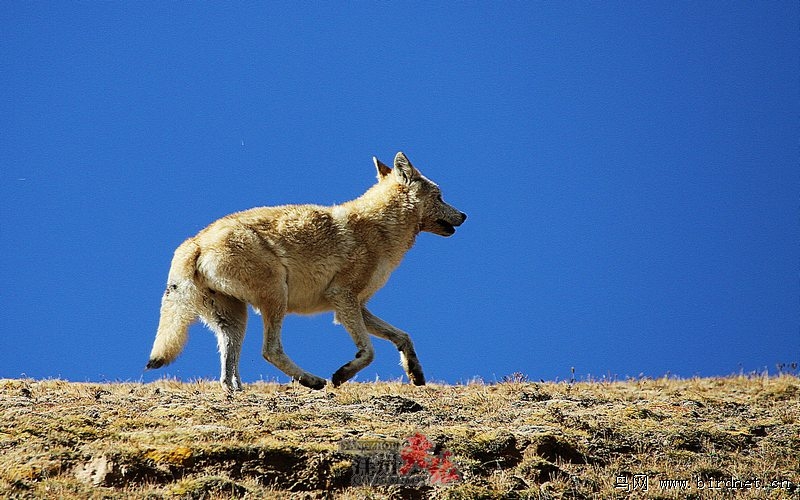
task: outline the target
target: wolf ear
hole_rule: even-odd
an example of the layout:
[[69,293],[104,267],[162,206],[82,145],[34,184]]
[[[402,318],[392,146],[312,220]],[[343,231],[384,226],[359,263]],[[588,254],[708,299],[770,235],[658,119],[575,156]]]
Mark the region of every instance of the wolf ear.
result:
[[406,184],[410,184],[419,177],[419,172],[415,169],[403,152],[398,152],[394,160],[394,169],[393,169],[398,180]]
[[377,172],[377,177],[379,181],[382,180],[391,173],[391,169],[386,165],[374,156],[373,157],[373,162],[376,168]]

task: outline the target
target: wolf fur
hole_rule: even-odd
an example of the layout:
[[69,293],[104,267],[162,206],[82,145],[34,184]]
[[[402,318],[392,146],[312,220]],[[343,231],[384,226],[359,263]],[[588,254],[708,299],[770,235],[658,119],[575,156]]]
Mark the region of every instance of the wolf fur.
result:
[[339,386],[373,361],[374,352],[369,334],[391,341],[400,352],[401,363],[412,384],[424,386],[425,378],[409,335],[378,318],[366,308],[366,303],[385,283],[422,230],[448,237],[466,220],[466,215],[443,201],[439,187],[420,173],[401,151],[395,157],[393,170],[373,157],[379,181],[357,199],[336,206],[294,205],[255,208],[223,217],[184,242],[175,251],[162,300],[159,326],[146,368],[159,368],[175,360],[185,346],[189,325],[199,317],[216,335],[221,359],[221,384],[229,390],[240,390],[239,359],[246,326],[248,303],[261,312],[264,327],[263,357],[283,372],[306,387],[321,390],[327,381],[300,368],[284,352],[281,342],[282,318],[288,313],[308,314],[331,310],[335,311],[335,320],[347,330],[357,347],[356,356],[332,375],[333,386]]

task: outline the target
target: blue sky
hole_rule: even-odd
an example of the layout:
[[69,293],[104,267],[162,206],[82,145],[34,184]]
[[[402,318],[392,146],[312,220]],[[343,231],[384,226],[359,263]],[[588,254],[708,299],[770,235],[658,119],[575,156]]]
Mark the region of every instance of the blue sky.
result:
[[[373,154],[388,162],[399,149],[443,188],[447,200],[470,216],[452,239],[424,234],[370,306],[377,315],[411,333],[428,379],[456,383],[480,377],[489,382],[520,371],[534,380],[594,376],[726,375],[800,361],[800,170],[798,164],[800,101],[800,14],[797,2],[338,2],[325,3],[7,2],[0,9],[3,40],[0,44],[0,274],[0,377],[57,377],[78,381],[218,378],[219,367],[213,334],[197,324],[181,357],[168,368],[144,373],[173,249],[219,216],[254,206],[309,202],[329,205],[354,198],[374,183]],[[289,355],[305,369],[327,378],[355,352],[347,333],[327,315],[287,318],[283,341]],[[241,361],[244,381],[287,379],[261,358],[260,320],[252,313]],[[394,347],[376,338],[376,360],[356,380],[395,379],[403,376]]]

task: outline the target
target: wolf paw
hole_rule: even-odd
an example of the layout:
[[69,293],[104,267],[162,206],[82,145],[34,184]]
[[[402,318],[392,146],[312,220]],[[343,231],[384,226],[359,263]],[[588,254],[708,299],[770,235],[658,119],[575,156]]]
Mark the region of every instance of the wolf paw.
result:
[[226,390],[230,396],[236,392],[242,392],[244,389],[240,381],[236,380],[231,380],[227,381],[223,379],[220,382],[221,387]]
[[161,367],[165,365],[165,363],[163,359],[150,359],[147,364],[145,368],[145,369],[149,370],[150,369],[156,369]]
[[315,390],[319,390],[325,387],[326,383],[326,380],[309,374],[304,374],[297,380],[300,384],[308,388]]
[[426,383],[425,377],[421,371],[420,372],[408,374],[411,383],[416,386],[424,386]]
[[345,382],[353,376],[348,374],[349,370],[346,370],[346,366],[343,366],[335,372],[332,376],[332,382],[334,387],[338,387]]

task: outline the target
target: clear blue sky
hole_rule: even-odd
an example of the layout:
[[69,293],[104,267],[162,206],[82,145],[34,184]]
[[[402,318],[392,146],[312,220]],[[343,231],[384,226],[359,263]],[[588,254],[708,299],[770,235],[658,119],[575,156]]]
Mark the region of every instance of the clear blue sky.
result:
[[[354,198],[374,183],[373,154],[387,162],[401,149],[470,218],[451,239],[424,234],[370,306],[375,313],[411,334],[429,380],[463,382],[479,376],[489,382],[518,371],[535,380],[591,376],[723,375],[800,361],[800,173],[798,151],[800,104],[800,17],[798,2],[289,2],[237,3],[111,2],[4,2],[0,8],[0,276],[0,377],[57,377],[73,380],[152,380],[167,375],[185,379],[219,377],[214,336],[200,324],[192,328],[185,353],[169,368],[144,373],[173,249],[219,216],[255,206],[302,202],[332,204]],[[347,333],[325,315],[288,318],[283,329],[286,350],[303,368],[327,378],[355,352]],[[251,314],[242,360],[244,381],[287,379],[260,357],[260,319]],[[377,359],[356,380],[394,379],[403,375],[393,346],[376,339]]]

